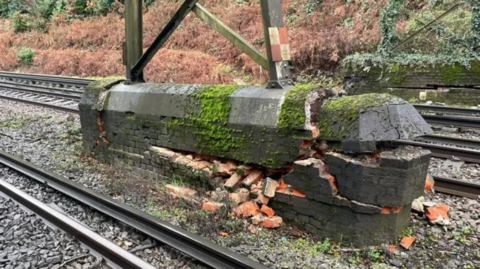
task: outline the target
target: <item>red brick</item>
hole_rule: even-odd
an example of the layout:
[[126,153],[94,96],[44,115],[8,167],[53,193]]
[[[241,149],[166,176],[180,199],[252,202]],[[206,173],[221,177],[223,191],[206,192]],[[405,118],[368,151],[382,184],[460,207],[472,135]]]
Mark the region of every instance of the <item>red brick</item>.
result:
[[248,187],[249,187],[253,184],[255,184],[260,181],[263,177],[264,176],[262,171],[258,170],[253,170],[244,180],[242,183],[244,185]]
[[209,202],[205,202],[204,204],[203,202],[202,208],[203,210],[208,211],[214,212],[220,208],[225,206],[225,205],[221,203]]
[[263,188],[262,193],[266,196],[270,198],[272,198],[275,196],[275,192],[279,184],[277,181],[269,178],[265,178],[263,182]]
[[264,218],[262,222],[261,221],[260,226],[268,228],[276,228],[280,226],[283,222],[282,218],[278,216],[274,216],[272,217],[268,217]]
[[240,218],[252,216],[256,215],[259,213],[259,209],[257,204],[256,203],[252,201],[248,201],[248,202],[243,203],[239,206],[234,208],[233,210],[236,215]]
[[189,188],[184,187],[176,186],[169,184],[168,184],[164,187],[171,193],[173,193],[181,197],[193,196],[197,194],[198,193],[194,190]]
[[239,175],[236,173],[234,173],[226,182],[224,185],[224,188],[227,190],[232,191],[239,186],[242,181],[243,177]]
[[262,213],[266,214],[269,217],[271,217],[275,215],[275,213],[273,209],[265,205],[262,205],[261,209],[260,209]]

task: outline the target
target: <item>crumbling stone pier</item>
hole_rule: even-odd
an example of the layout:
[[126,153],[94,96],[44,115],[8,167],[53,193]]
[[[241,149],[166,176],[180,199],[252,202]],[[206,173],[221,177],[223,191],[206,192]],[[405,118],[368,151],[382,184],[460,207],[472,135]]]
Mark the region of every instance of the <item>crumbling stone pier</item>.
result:
[[[313,86],[296,86],[291,88],[274,90],[251,86],[217,86],[150,84],[125,85],[120,81],[97,81],[88,86],[80,103],[84,149],[90,154],[144,176],[159,180],[178,174],[189,177],[201,177],[213,181],[229,176],[224,188],[235,193],[246,192],[248,196],[256,197],[253,203],[271,206],[278,215],[310,232],[347,243],[358,245],[373,245],[394,240],[408,221],[411,202],[422,194],[430,156],[430,152],[417,148],[396,146],[392,141],[411,138],[431,133],[430,129],[413,107],[401,99],[385,94],[369,94],[357,96],[338,97],[329,90]],[[235,169],[224,168],[221,162],[234,163]],[[261,222],[263,217],[253,216],[252,222]]]

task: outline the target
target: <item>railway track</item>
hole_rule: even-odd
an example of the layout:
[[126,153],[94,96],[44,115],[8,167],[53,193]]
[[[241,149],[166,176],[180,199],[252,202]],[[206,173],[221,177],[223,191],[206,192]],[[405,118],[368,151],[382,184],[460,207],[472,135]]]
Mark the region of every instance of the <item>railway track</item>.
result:
[[43,75],[23,73],[5,72],[0,72],[0,79],[7,81],[10,81],[25,84],[35,85],[42,84],[49,84],[54,85],[57,87],[77,87],[82,88],[86,87],[90,83],[95,81],[91,79],[87,79],[64,77],[59,76]]
[[[83,88],[94,80],[76,79],[62,77],[39,75],[4,72],[0,72],[0,87],[0,98],[17,101],[72,113],[78,113],[77,104],[81,97],[81,91],[68,89],[47,87],[40,84],[55,85],[59,85],[65,87],[78,87]],[[467,162],[480,163],[480,141],[475,140],[433,135],[429,135],[418,139],[421,141],[408,141],[400,140],[395,142],[402,144],[422,147],[431,151],[433,156],[441,158],[450,158],[454,157]],[[427,122],[431,124],[448,125],[471,128],[480,128],[480,118],[473,116],[480,115],[480,110],[465,108],[414,104],[415,108],[419,111]],[[438,176],[441,186],[442,192],[451,193],[447,191],[454,188],[455,179],[445,179]],[[450,116],[445,116],[424,114],[423,112],[448,114]],[[457,193],[468,193],[465,191],[451,191]],[[459,183],[462,187],[466,184]]]
[[[414,104],[414,106],[422,115],[425,120],[430,124],[444,125],[448,125],[467,128],[471,128],[480,129],[480,111],[479,109],[475,109],[459,107],[439,106],[418,104]],[[439,115],[427,114],[426,113],[445,114],[447,115]]]
[[[74,182],[44,170],[33,164],[25,161],[6,152],[0,151],[0,164],[16,171],[34,180],[47,185],[51,188],[118,221],[122,222],[131,227],[165,244],[170,246],[208,266],[213,268],[226,269],[265,269],[268,268],[248,258],[227,249],[214,244],[194,234],[174,226],[167,222],[158,219],[145,213],[118,202],[109,197],[105,196]],[[144,268],[148,269],[150,267],[127,267],[122,268]],[[0,191],[3,191],[3,186],[0,185]]]
[[[427,143],[430,142],[436,142],[434,141],[429,141],[427,136],[422,139],[425,142],[416,141],[412,141],[400,140],[394,141],[398,144],[408,145],[420,147],[430,150],[432,152],[432,156],[442,158],[448,159],[455,158],[468,162],[473,163],[480,163],[480,150],[465,148],[456,147],[456,141],[460,141],[461,144],[466,140],[460,139],[450,139],[446,137],[438,138],[441,136],[434,136],[434,139],[444,141],[443,143],[450,144],[448,146],[437,144]],[[467,140],[473,143],[475,143],[471,141]]]
[[478,199],[480,196],[480,184],[467,181],[450,178],[445,177],[433,176],[435,183],[435,190],[438,192],[455,195],[465,197],[472,199]]
[[125,250],[69,217],[57,211],[53,208],[36,199],[3,180],[0,180],[0,190],[2,196],[6,196],[22,206],[33,212],[37,215],[59,228],[63,231],[72,235],[82,243],[99,254],[109,262],[107,263],[112,263],[117,267],[127,269],[154,269],[156,268],[141,259]]
[[73,90],[53,88],[35,85],[29,85],[13,86],[0,82],[0,99],[10,100],[53,109],[73,113],[78,113],[78,103],[81,97],[82,92]]

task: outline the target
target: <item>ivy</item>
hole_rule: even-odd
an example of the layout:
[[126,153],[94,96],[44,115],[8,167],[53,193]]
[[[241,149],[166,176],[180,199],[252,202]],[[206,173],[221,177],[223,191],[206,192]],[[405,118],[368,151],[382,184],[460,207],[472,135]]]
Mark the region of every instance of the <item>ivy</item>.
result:
[[399,42],[399,38],[396,32],[396,24],[400,17],[402,8],[405,4],[405,0],[390,0],[386,6],[380,12],[380,30],[382,38],[376,53],[372,54],[363,54],[357,53],[347,56],[342,62],[342,66],[349,71],[363,71],[367,72],[374,67],[379,67],[383,69],[391,69],[400,66],[414,67],[419,68],[437,66],[462,66],[470,70],[472,61],[480,61],[480,57],[478,53],[480,50],[480,0],[464,0],[464,2],[470,5],[471,15],[470,28],[471,38],[460,40],[453,40],[453,46],[459,46],[459,41],[468,47],[468,51],[461,53],[454,49],[444,50],[447,53],[425,54],[393,53],[393,47]]
[[387,57],[377,54],[364,54],[356,53],[346,57],[342,62],[343,67],[351,71],[364,71],[368,72],[370,68],[374,67],[387,68],[392,68],[396,66],[419,67],[417,68],[436,66],[452,65],[459,64],[470,70],[472,60],[473,61],[479,60],[471,55],[455,54],[448,54],[450,55],[438,54],[433,55],[417,54],[400,53]]
[[467,2],[469,2],[471,10],[472,16],[470,23],[470,26],[472,33],[471,50],[474,52],[478,52],[480,49],[480,0],[467,0]]
[[382,38],[379,46],[378,51],[381,55],[387,56],[391,54],[393,46],[397,43],[399,39],[396,33],[396,24],[400,16],[402,7],[404,6],[405,0],[390,0],[384,9],[380,10],[380,20],[379,25]]

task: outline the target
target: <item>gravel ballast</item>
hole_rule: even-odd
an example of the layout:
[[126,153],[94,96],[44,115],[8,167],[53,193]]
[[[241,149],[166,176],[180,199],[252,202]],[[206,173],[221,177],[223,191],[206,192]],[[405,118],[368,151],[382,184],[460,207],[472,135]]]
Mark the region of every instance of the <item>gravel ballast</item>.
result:
[[[466,204],[478,201],[439,194],[428,195],[427,200],[438,200],[449,206],[452,220],[448,227],[429,224],[422,214],[415,214],[411,224],[405,231],[405,235],[414,235],[418,237],[409,250],[401,249],[396,255],[383,246],[358,250],[349,246],[337,245],[327,240],[313,241],[314,236],[307,233],[301,233],[293,227],[285,225],[275,230],[269,230],[256,227],[257,233],[251,233],[252,228],[248,220],[239,220],[205,212],[179,200],[172,200],[162,189],[162,183],[148,181],[122,171],[117,171],[81,154],[81,141],[78,116],[0,100],[0,149],[4,150],[88,187],[191,231],[273,268],[388,268],[392,267],[423,268],[475,268],[480,260],[477,234],[480,230],[478,219],[480,208],[473,204],[465,209]],[[115,224],[104,225],[100,224],[94,228],[105,232],[104,236],[114,241],[122,241],[122,247],[132,248],[150,243],[140,236],[136,239],[130,231],[122,238],[123,229]],[[58,198],[45,194],[46,203],[53,199],[58,206],[76,218],[84,216],[87,223],[98,223],[93,220],[105,218],[88,213],[89,209],[78,205],[74,206],[65,198]],[[466,213],[470,221],[464,221]],[[183,268],[174,266],[161,268]],[[174,255],[168,259],[176,260]],[[463,168],[458,173],[463,175]],[[109,223],[106,219],[102,223]]]
[[[6,269],[20,269],[37,268],[41,269],[52,268],[60,268],[61,265],[68,269],[79,268],[93,268],[93,265],[97,263],[97,258],[89,253],[87,249],[82,248],[80,243],[74,238],[57,229],[48,226],[39,218],[34,215],[23,210],[19,206],[9,199],[0,196],[0,267]],[[0,179],[5,179],[3,175]]]

